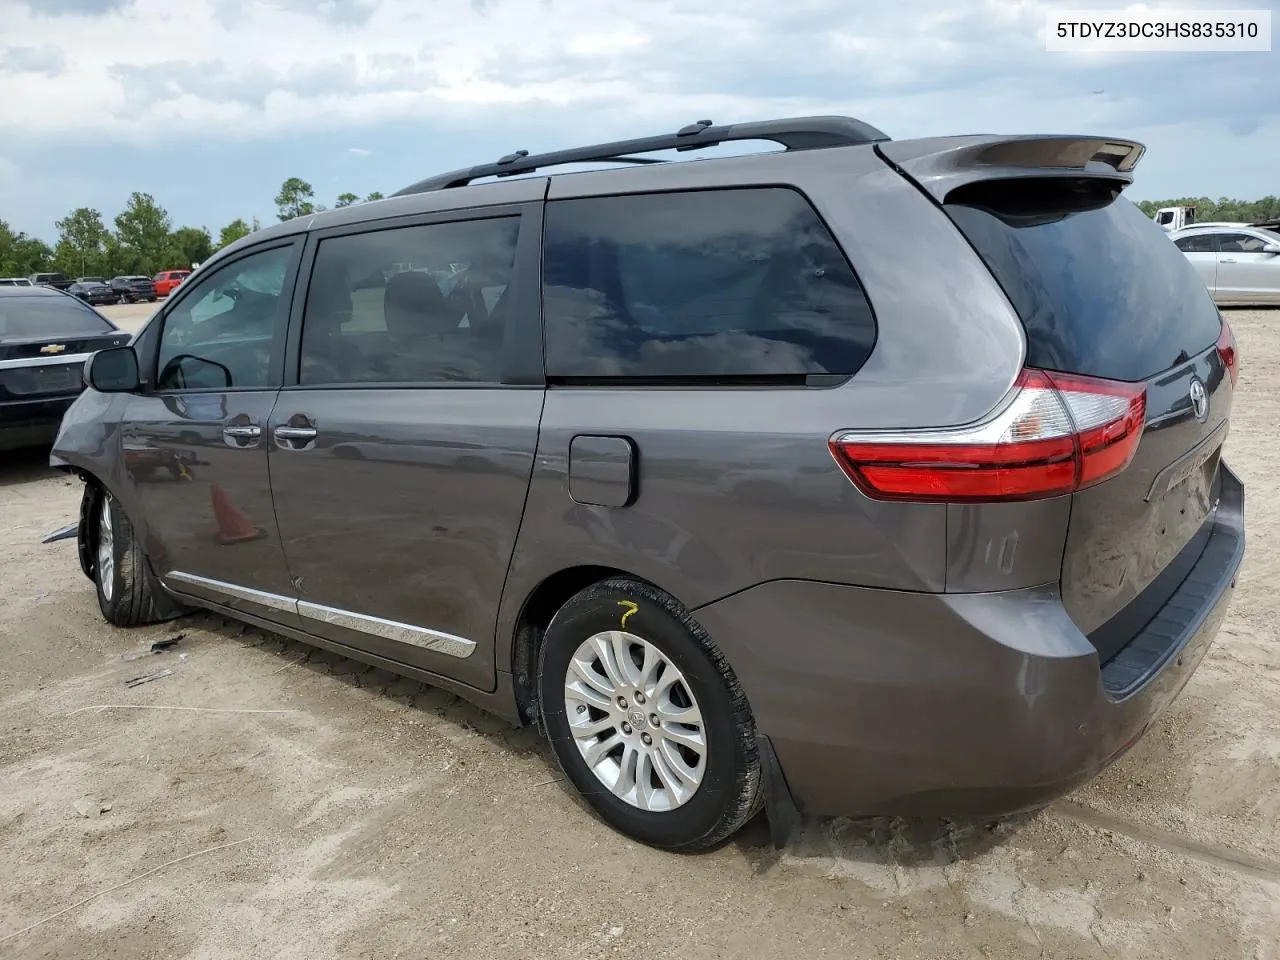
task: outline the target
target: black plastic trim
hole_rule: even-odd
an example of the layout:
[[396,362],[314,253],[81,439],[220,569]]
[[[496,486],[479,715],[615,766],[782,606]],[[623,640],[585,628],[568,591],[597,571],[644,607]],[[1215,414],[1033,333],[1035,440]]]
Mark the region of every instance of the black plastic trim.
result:
[[546,167],[595,162],[645,163],[647,159],[631,155],[671,150],[689,151],[731,142],[758,140],[773,141],[789,151],[860,145],[890,140],[881,130],[855,118],[836,116],[817,116],[714,126],[709,120],[689,125],[674,133],[591,145],[534,155],[521,150],[504,156],[497,161],[456,170],[419,181],[394,193],[394,197],[465,186],[478,179],[489,177],[508,177],[531,173]]

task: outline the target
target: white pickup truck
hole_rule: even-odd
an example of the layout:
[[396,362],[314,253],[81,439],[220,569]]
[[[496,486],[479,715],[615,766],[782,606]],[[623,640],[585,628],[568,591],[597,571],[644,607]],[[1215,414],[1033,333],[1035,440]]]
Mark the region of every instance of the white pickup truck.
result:
[[1167,232],[1175,231],[1194,224],[1196,210],[1195,206],[1175,206],[1158,209],[1152,219]]

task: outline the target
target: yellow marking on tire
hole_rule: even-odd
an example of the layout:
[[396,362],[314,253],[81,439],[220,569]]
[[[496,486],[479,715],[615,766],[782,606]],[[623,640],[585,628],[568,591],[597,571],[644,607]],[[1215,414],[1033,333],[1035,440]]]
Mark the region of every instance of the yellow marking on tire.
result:
[[617,601],[618,605],[628,609],[621,617],[621,627],[625,629],[627,619],[633,614],[637,612],[638,608],[637,604],[631,601]]

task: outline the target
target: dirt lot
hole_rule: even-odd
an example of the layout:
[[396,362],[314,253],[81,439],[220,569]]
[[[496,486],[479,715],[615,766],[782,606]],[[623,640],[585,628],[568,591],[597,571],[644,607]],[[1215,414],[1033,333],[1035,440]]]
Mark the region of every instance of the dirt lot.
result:
[[[1146,739],[1095,783],[1038,815],[992,828],[887,821],[811,823],[789,849],[775,855],[759,822],[722,851],[695,857],[667,856],[627,842],[593,819],[567,792],[541,742],[430,688],[206,615],[159,628],[120,632],[104,626],[69,542],[42,547],[39,536],[74,517],[80,485],[47,471],[41,455],[3,458],[0,480],[0,957],[191,958],[592,957],[1089,958],[1280,959],[1280,446],[1280,311],[1230,312],[1243,350],[1243,380],[1227,455],[1247,483],[1250,548],[1234,606],[1219,641],[1179,701]],[[181,632],[182,642],[170,652],[133,661],[126,654]],[[75,802],[88,794],[112,805],[95,819],[78,815]],[[121,681],[164,666],[174,675],[130,690]]]

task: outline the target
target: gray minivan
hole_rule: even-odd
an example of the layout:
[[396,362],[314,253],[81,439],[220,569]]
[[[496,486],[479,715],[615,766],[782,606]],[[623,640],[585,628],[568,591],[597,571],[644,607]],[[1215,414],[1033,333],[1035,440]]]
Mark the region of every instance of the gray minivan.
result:
[[[249,235],[202,264],[126,347],[99,351],[87,365],[88,388],[65,417],[51,460],[85,480],[78,553],[108,620],[123,627],[205,608],[446,688],[517,723],[540,725],[568,779],[607,823],[649,845],[688,851],[720,843],[764,806],[780,843],[797,814],[993,816],[1040,806],[1088,779],[1134,743],[1185,684],[1219,629],[1244,551],[1242,485],[1221,458],[1239,363],[1232,334],[1183,254],[1122,195],[1144,148],[1130,141],[1072,136],[983,136],[895,141],[857,119],[821,117],[721,126],[702,121],[671,134],[531,156],[525,152],[414,184],[392,197],[289,221]],[[682,163],[656,157],[737,141],[773,141],[781,150]],[[539,172],[585,162],[611,168],[543,175]]]

